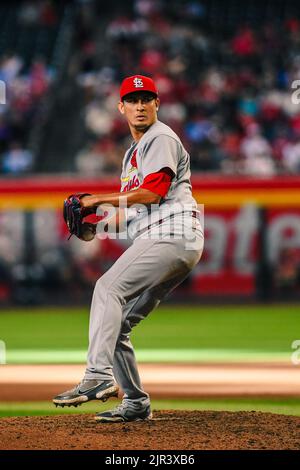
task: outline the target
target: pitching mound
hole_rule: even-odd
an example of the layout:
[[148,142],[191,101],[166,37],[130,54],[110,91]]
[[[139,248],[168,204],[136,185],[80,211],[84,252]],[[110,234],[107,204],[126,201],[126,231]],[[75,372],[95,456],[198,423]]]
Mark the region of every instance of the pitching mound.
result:
[[300,417],[279,415],[269,413],[251,412],[154,411],[153,420],[146,422],[104,424],[95,422],[91,414],[79,415],[68,415],[37,417],[24,417],[4,418],[0,419],[0,449],[66,449],[145,450],[171,449],[169,450],[226,449],[300,449]]

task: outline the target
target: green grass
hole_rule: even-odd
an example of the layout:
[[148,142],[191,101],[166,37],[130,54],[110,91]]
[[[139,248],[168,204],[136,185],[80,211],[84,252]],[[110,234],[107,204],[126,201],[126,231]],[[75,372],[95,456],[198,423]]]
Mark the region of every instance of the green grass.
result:
[[[152,351],[153,357],[162,349],[168,354],[168,350],[178,351],[178,356],[195,351],[201,352],[203,358],[210,355],[217,360],[221,357],[230,358],[230,352],[235,352],[245,359],[248,353],[252,358],[257,353],[274,355],[282,353],[288,356],[292,353],[291,344],[295,339],[300,339],[300,305],[292,305],[210,307],[204,306],[163,306],[153,312],[133,331],[132,340],[140,358],[146,350]],[[20,355],[38,351],[54,354],[58,351],[84,355],[88,345],[88,311],[81,308],[38,308],[29,310],[0,310],[0,340],[5,341],[8,355],[10,351]],[[253,410],[300,416],[300,400],[295,398],[277,399],[232,399],[188,400],[153,400],[153,409],[177,409],[222,410],[236,411],[241,410]],[[57,409],[49,402],[25,403],[0,403],[0,416],[13,416],[76,413],[92,413],[112,407],[110,403],[104,405],[93,402],[77,409]],[[36,357],[36,362],[43,362],[43,358]]]
[[[257,411],[300,416],[300,399],[293,398],[277,399],[260,399],[256,398],[250,399],[243,398],[239,399],[233,398],[228,399],[192,400],[152,400],[152,410],[159,410],[167,409],[190,410],[240,411]],[[0,417],[15,416],[32,416],[55,415],[71,414],[94,413],[108,409],[115,405],[116,401],[110,403],[102,404],[91,402],[77,408],[56,408],[49,402],[24,402],[20,403],[8,402],[0,402]]]
[[[251,306],[204,307],[163,306],[153,312],[133,331],[132,340],[136,349],[179,349],[248,350],[271,352],[291,352],[291,343],[296,339],[300,339],[300,305],[290,305]],[[86,350],[88,343],[88,310],[77,308],[45,308],[41,309],[0,311],[0,339],[6,343],[7,350]]]

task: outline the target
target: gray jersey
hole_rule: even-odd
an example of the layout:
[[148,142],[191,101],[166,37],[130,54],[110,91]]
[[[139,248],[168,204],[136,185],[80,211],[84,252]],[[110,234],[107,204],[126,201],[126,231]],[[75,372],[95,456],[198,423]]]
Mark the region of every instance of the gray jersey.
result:
[[171,128],[160,121],[156,121],[147,131],[143,136],[138,143],[134,142],[124,156],[121,178],[121,193],[139,188],[147,175],[158,172],[162,169],[166,167],[170,168],[174,174],[170,188],[167,194],[161,200],[160,204],[146,208],[136,205],[131,207],[128,211],[130,226],[129,233],[134,238],[139,235],[139,231],[153,224],[159,220],[167,218],[171,215],[180,214],[185,211],[197,210],[197,205],[195,200],[192,195],[192,189],[190,179],[191,174],[190,169],[190,159],[189,155],[183,146],[179,138]]

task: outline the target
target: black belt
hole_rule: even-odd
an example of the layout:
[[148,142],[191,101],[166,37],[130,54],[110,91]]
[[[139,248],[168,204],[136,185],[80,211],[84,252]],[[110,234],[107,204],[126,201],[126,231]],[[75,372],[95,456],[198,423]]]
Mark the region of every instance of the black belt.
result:
[[156,222],[153,223],[144,228],[137,232],[140,234],[145,232],[151,228],[158,226],[164,222],[165,221],[172,218],[176,215],[191,215],[191,217],[198,219],[200,222],[200,214],[196,211],[193,211],[189,212],[184,212],[173,214],[167,217],[161,219]]

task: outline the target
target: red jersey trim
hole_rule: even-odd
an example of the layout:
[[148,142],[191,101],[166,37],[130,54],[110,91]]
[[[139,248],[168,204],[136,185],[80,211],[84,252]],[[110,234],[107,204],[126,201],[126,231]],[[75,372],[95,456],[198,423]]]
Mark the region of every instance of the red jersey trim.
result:
[[137,164],[136,159],[137,149],[135,149],[132,155],[130,162],[133,167],[137,168]]

